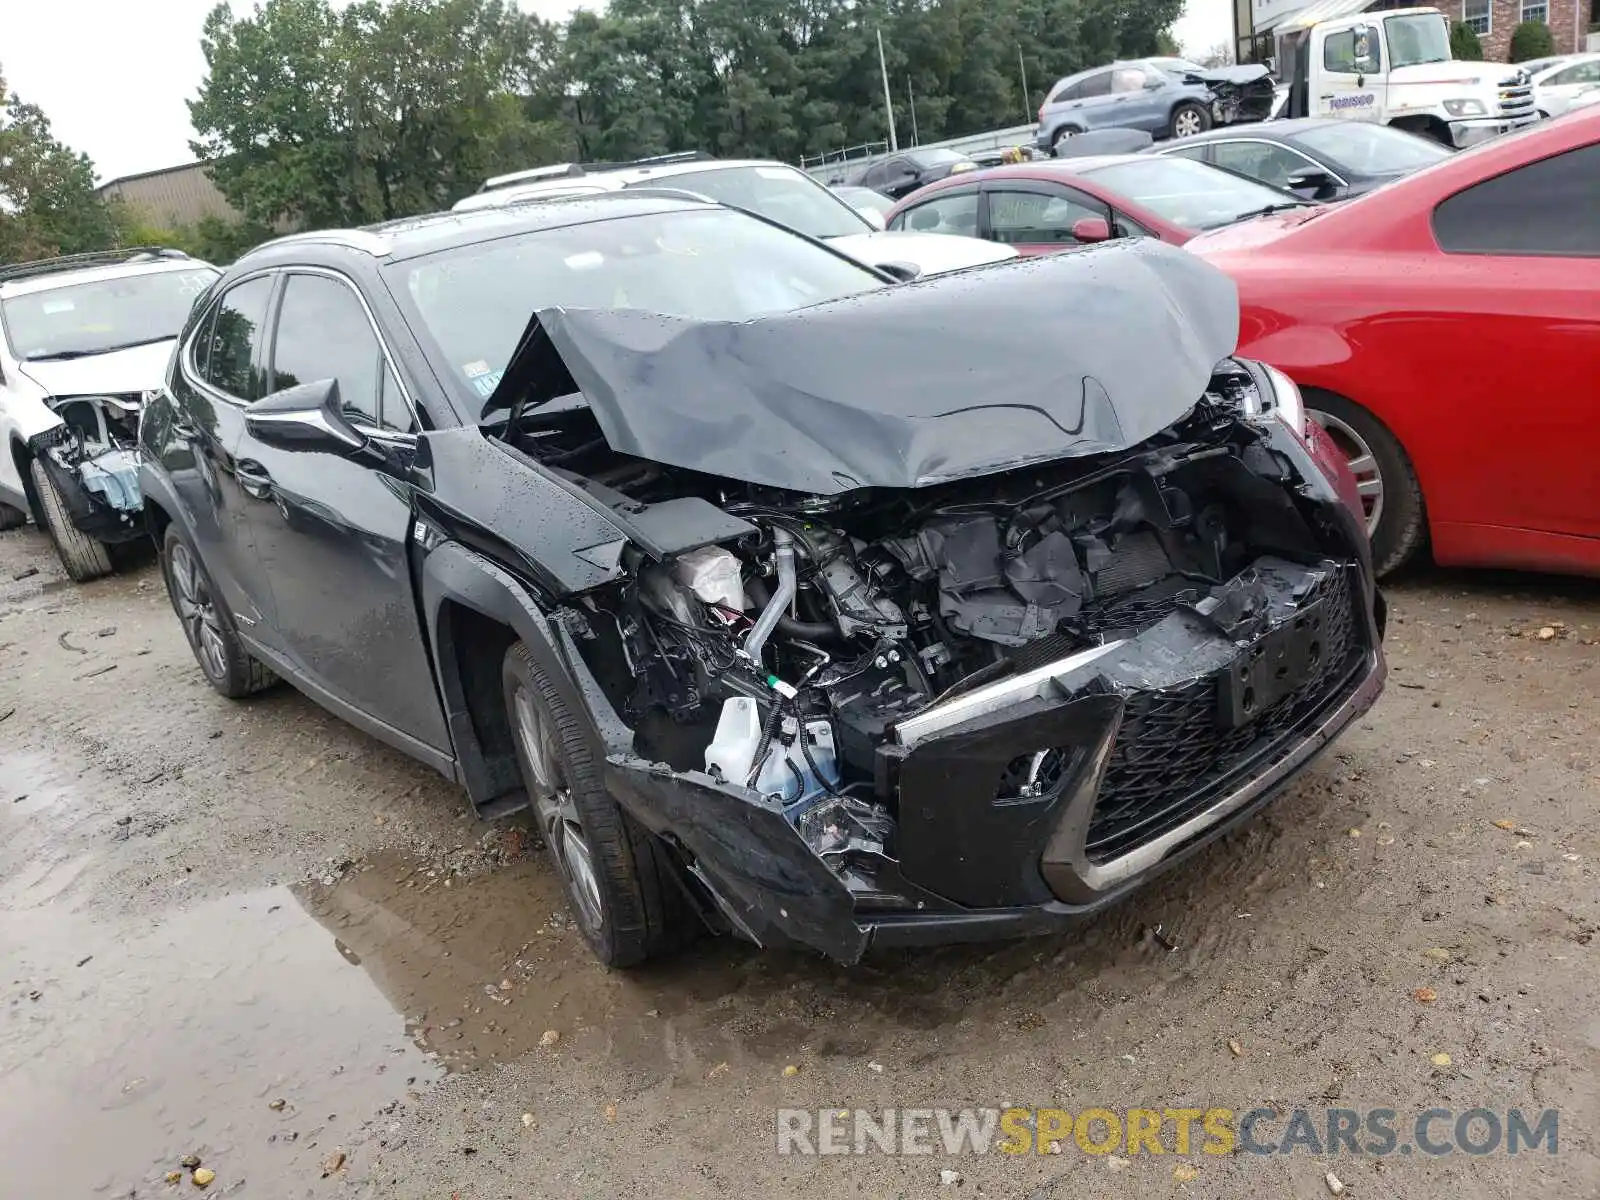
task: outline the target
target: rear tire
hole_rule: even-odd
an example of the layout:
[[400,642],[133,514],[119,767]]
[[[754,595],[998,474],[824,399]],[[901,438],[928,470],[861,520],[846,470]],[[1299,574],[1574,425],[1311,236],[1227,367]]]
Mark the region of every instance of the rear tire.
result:
[[1057,130],[1051,142],[1052,149],[1058,147],[1080,132],[1075,126],[1067,125]]
[[[1381,487],[1376,522],[1369,530],[1375,575],[1381,577],[1401,568],[1416,555],[1426,542],[1427,527],[1425,502],[1417,476],[1403,447],[1383,423],[1361,406],[1331,393],[1307,389],[1304,400],[1309,415],[1323,425],[1337,445],[1352,459],[1352,467],[1359,478],[1375,476]],[[1370,459],[1370,465],[1357,466],[1363,458]]]
[[699,930],[699,922],[677,880],[667,847],[620,808],[604,788],[602,774],[580,722],[524,644],[517,641],[505,654],[502,671],[505,705],[528,798],[578,928],[598,958],[609,967],[629,967],[682,946]]
[[276,681],[276,675],[244,648],[226,606],[215,602],[216,589],[196,554],[173,525],[167,525],[159,557],[169,597],[202,672],[215,691],[231,699],[240,699],[264,690]]
[[111,574],[112,566],[106,546],[78,529],[73,525],[65,503],[43,462],[36,458],[30,460],[30,474],[45,520],[46,529],[70,578],[77,582],[87,582]]
[[25,511],[0,502],[0,531],[7,531],[22,527],[28,522],[28,515]]
[[1211,115],[1205,106],[1197,102],[1187,101],[1176,105],[1171,114],[1168,131],[1169,138],[1180,139],[1195,136],[1208,130],[1212,123]]

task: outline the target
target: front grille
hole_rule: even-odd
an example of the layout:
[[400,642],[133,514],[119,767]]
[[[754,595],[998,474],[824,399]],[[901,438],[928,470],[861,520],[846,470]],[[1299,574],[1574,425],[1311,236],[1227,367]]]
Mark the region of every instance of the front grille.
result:
[[1287,735],[1345,689],[1363,649],[1356,602],[1346,570],[1331,573],[1323,584],[1324,646],[1320,668],[1295,691],[1279,698],[1246,724],[1230,729],[1219,724],[1218,678],[1215,674],[1171,689],[1134,693],[1127,700],[1121,729],[1099,791],[1087,838],[1087,856],[1096,862],[1116,858],[1183,822],[1215,800],[1230,772],[1257,759],[1263,766],[1281,751]]
[[1520,73],[1502,80],[1499,85],[1499,113],[1504,118],[1512,120],[1533,117],[1535,113],[1535,105],[1532,86]]

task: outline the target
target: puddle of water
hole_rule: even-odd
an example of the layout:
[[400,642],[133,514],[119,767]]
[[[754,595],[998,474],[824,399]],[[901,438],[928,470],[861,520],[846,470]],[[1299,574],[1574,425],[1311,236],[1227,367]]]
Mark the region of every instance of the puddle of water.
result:
[[274,1181],[319,1178],[321,1158],[379,1108],[436,1079],[440,1069],[405,1037],[401,1021],[368,974],[333,955],[330,937],[287,889],[275,888],[197,906],[152,922],[105,924],[49,906],[0,912],[0,1145],[0,1196],[143,1195],[187,1154],[197,1152],[218,1175],[211,1194],[224,1193],[253,1176],[270,1194],[287,1195]]

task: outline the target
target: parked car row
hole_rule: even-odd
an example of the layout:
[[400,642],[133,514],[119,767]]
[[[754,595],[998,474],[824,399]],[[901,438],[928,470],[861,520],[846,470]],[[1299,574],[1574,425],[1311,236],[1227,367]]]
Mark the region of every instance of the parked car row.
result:
[[[1343,450],[1360,485],[1379,574],[1398,568],[1429,542],[1438,562],[1600,572],[1600,496],[1581,460],[1600,338],[1600,205],[1593,200],[1600,162],[1600,106],[1460,153],[1399,131],[1356,122],[1308,120],[1235,128],[1135,156],[1085,157],[977,172],[924,188],[892,209],[887,226],[990,238],[1032,255],[1126,237],[1155,236],[1218,262],[1238,284],[1242,314],[1241,349],[1284,370],[1305,390],[1312,414]],[[1285,192],[1326,199],[1360,196],[1334,205],[1307,203]],[[1532,406],[1509,408],[1524,394],[1541,398]]]

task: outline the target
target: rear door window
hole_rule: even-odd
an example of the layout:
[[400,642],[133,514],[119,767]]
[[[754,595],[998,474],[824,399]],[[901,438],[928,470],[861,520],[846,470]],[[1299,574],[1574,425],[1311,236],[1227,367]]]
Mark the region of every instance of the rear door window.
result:
[[271,276],[259,276],[232,287],[220,298],[213,316],[208,318],[209,330],[203,347],[196,350],[196,365],[205,381],[228,396],[247,402],[260,398],[263,393],[263,382],[258,355],[266,322],[268,305],[274,281]]
[[1595,181],[1600,178],[1600,145],[1589,145],[1534,162],[1476,184],[1442,201],[1434,210],[1432,221],[1435,238],[1446,253],[1600,258],[1600,205],[1595,196]]

